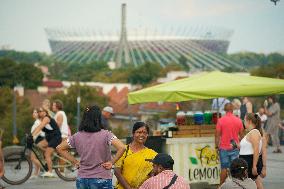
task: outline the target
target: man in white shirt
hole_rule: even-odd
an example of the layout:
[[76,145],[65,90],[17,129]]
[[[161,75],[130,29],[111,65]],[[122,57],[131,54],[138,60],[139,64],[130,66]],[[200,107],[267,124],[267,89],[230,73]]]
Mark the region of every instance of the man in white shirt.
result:
[[212,110],[219,110],[220,113],[224,111],[224,108],[225,104],[229,103],[231,102],[227,99],[223,97],[221,97],[213,99],[212,106]]
[[113,116],[114,116],[114,111],[112,107],[108,106],[107,106],[103,108],[102,113],[101,121],[102,125],[102,128],[106,130],[111,130],[111,127],[109,123],[109,119]]
[[67,138],[70,134],[67,118],[67,117],[64,111],[63,110],[63,103],[59,100],[55,100],[52,105],[52,109],[55,113],[55,114],[54,118],[57,124],[60,129],[62,138],[63,139]]

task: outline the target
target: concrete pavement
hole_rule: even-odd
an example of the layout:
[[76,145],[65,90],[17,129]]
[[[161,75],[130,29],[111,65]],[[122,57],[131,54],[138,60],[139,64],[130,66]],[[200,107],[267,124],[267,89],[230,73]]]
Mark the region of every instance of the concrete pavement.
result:
[[[268,149],[267,171],[267,176],[264,180],[264,185],[266,189],[280,189],[284,188],[284,153],[280,154],[276,154],[272,153],[273,149],[274,148],[270,147]],[[75,182],[66,182],[58,178],[39,178],[37,179],[31,179],[29,180],[25,183],[21,185],[14,186],[8,185],[4,183],[4,186],[8,189],[48,189],[52,188],[61,189],[75,189]],[[198,187],[203,189],[208,188],[215,188],[206,186],[208,187],[203,186],[205,187]],[[282,151],[284,152],[284,146],[281,146]],[[3,182],[4,181],[0,181],[2,184]],[[197,187],[193,187],[191,188],[195,188]]]

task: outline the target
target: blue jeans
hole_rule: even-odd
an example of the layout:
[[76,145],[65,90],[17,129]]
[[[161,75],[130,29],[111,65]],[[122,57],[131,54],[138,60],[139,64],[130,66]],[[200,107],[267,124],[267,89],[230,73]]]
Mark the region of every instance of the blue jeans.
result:
[[226,150],[220,149],[219,153],[221,165],[221,169],[225,169],[230,167],[231,163],[234,159],[238,158],[239,154],[239,150],[238,149],[230,150]]
[[76,183],[76,188],[79,189],[113,189],[112,183],[112,179],[107,179],[91,178],[77,178]]

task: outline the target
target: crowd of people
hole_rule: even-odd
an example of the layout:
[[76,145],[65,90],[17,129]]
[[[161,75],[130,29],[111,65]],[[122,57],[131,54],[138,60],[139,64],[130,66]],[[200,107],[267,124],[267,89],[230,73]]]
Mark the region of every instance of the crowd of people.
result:
[[[32,140],[38,148],[42,150],[47,164],[48,171],[43,173],[41,176],[48,177],[53,177],[52,166],[52,156],[55,151],[75,165],[78,169],[78,174],[76,182],[77,189],[90,188],[113,188],[112,180],[113,174],[117,177],[117,182],[114,187],[118,189],[189,189],[190,187],[183,177],[178,175],[173,172],[174,161],[170,155],[163,153],[158,153],[144,145],[149,134],[149,128],[146,123],[139,121],[134,124],[132,130],[132,141],[126,145],[121,142],[110,130],[110,125],[108,121],[114,114],[113,108],[109,106],[102,109],[95,105],[87,106],[84,110],[78,132],[72,135],[68,124],[67,117],[63,109],[63,104],[60,100],[56,100],[51,104],[49,100],[45,100],[40,108],[34,109],[32,115],[35,120],[31,130]],[[242,102],[236,98],[231,102],[224,98],[220,98],[214,102],[214,106],[225,112],[223,116],[218,120],[216,127],[215,145],[219,153],[219,157],[221,166],[220,183],[219,188],[224,189],[230,188],[263,189],[262,179],[266,176],[267,143],[270,137],[275,148],[274,153],[281,153],[280,144],[278,134],[281,127],[280,116],[280,107],[274,96],[269,96],[257,113],[253,113],[253,105],[248,97],[243,97]],[[40,172],[40,164],[34,154],[31,154],[31,159],[35,165],[35,169],[31,178],[35,178],[39,176]],[[1,149],[1,134],[0,137],[0,177],[4,175],[3,161],[3,157]],[[80,156],[79,161],[68,152],[68,148],[75,148]],[[112,156],[111,149],[112,145],[116,150],[116,154]],[[0,189],[4,188],[0,184]],[[231,179],[228,178],[230,174]]]
[[[258,110],[258,112],[253,113],[253,105],[248,97],[243,97],[241,102],[237,99],[235,99],[231,102],[226,103],[224,106],[225,115],[219,119],[216,128],[215,145],[219,153],[219,157],[221,165],[220,188],[239,188],[241,189],[250,187],[244,187],[248,181],[249,184],[253,180],[256,186],[251,188],[263,189],[264,188],[262,179],[266,176],[267,145],[270,138],[271,138],[273,147],[275,147],[274,153],[281,153],[279,135],[279,129],[282,128],[280,117],[280,108],[279,104],[276,100],[275,96],[269,96]],[[238,182],[232,178],[229,184],[226,180],[231,170],[232,177],[236,173],[235,166],[243,163],[242,170],[239,170]],[[250,178],[252,180],[247,180],[246,178]],[[235,164],[232,163],[236,160]],[[241,181],[244,185],[240,184]]]
[[[42,150],[46,163],[48,171],[41,174],[44,177],[54,177],[52,170],[52,156],[55,151],[75,165],[78,169],[76,184],[77,189],[92,188],[113,188],[112,178],[114,173],[117,178],[117,182],[114,188],[128,189],[149,188],[170,188],[189,189],[189,185],[181,176],[177,176],[173,171],[174,160],[168,154],[159,154],[153,150],[146,147],[145,143],[149,134],[149,128],[146,123],[139,121],[134,123],[132,131],[133,139],[130,144],[124,145],[110,130],[109,120],[114,114],[113,108],[109,106],[103,108],[102,110],[96,105],[86,107],[82,117],[78,132],[72,135],[68,124],[67,117],[63,109],[63,104],[60,100],[56,100],[51,104],[47,98],[43,102],[41,107],[34,109],[32,115],[34,119],[34,123],[31,129],[31,135],[28,140],[33,142],[38,148]],[[30,178],[36,178],[40,176],[41,165],[35,155],[31,152],[31,159],[35,167],[34,172]],[[68,148],[75,148],[80,157],[80,161],[78,160],[68,152]],[[4,171],[2,157],[2,151],[0,151],[0,176],[2,176]],[[111,150],[112,145],[116,150],[116,154],[112,157]],[[155,183],[155,187],[153,187],[151,183]]]

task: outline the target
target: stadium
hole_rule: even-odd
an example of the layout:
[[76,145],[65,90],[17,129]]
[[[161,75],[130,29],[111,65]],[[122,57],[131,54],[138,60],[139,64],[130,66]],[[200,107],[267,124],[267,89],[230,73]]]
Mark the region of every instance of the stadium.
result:
[[191,69],[204,70],[221,70],[227,67],[241,67],[228,59],[224,58],[221,54],[226,54],[233,31],[225,29],[200,27],[185,28],[174,31],[174,30],[160,32],[156,30],[142,29],[127,30],[126,25],[126,5],[122,4],[121,29],[120,34],[106,34],[92,30],[73,30],[50,28],[45,29],[53,56],[58,61],[74,63],[88,63],[97,61],[110,62],[114,62],[115,67],[121,67],[130,64],[137,66],[147,62],[153,62],[158,63],[163,67],[172,63],[181,63],[181,58]]

